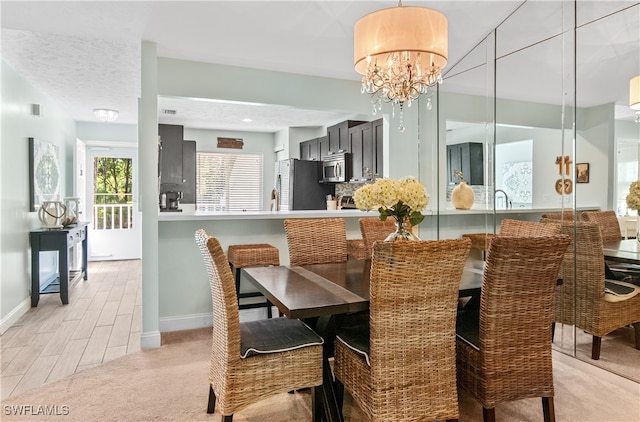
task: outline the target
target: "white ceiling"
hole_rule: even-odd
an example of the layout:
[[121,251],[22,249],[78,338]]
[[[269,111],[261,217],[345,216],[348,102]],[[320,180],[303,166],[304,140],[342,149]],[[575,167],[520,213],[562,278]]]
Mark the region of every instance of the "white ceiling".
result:
[[[236,1],[127,1],[96,2],[88,1],[0,1],[2,25],[1,57],[12,67],[62,106],[78,121],[96,121],[91,109],[100,107],[120,110],[119,123],[137,123],[137,99],[140,93],[140,42],[144,40],[156,42],[158,56],[353,80],[360,80],[353,67],[353,26],[360,17],[375,10],[396,5],[394,1]],[[183,124],[190,127],[273,132],[287,126],[320,126],[342,117],[333,112],[202,101],[192,101],[181,98],[160,98],[159,103],[160,122]],[[522,1],[404,1],[404,5],[430,7],[442,11],[449,19],[449,65],[453,66],[495,27],[520,5]],[[163,109],[177,110],[178,114],[172,117],[161,113]],[[625,0],[624,4],[637,4],[637,1]],[[245,117],[253,118],[253,122],[242,122]],[[620,38],[621,29],[614,35]],[[598,2],[610,4],[622,2]]]

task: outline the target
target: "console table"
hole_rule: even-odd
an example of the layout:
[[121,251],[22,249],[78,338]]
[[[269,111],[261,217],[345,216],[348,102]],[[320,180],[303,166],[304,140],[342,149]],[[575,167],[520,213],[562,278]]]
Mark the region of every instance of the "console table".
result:
[[[73,225],[59,229],[38,229],[30,232],[31,258],[31,305],[35,308],[38,304],[40,294],[59,293],[63,304],[69,304],[69,283],[73,284],[82,277],[87,281],[87,222],[79,222]],[[58,251],[59,278],[41,289],[40,284],[40,251]],[[69,272],[68,250],[80,242],[82,243],[82,265],[80,271]]]

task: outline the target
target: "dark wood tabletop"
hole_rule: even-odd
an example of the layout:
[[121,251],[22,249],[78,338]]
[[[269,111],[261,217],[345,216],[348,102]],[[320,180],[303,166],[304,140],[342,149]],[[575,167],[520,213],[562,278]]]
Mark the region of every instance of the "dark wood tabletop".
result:
[[[369,309],[369,277],[370,261],[349,260],[345,263],[319,264],[299,266],[248,267],[242,270],[245,275],[259,291],[279,309],[286,317],[303,319],[314,317],[356,312]],[[460,296],[468,296],[479,293],[482,283],[482,269],[464,269],[460,287]]]
[[618,242],[606,243],[603,246],[603,250],[605,259],[619,262],[636,264],[640,264],[640,242],[635,239],[625,239]]

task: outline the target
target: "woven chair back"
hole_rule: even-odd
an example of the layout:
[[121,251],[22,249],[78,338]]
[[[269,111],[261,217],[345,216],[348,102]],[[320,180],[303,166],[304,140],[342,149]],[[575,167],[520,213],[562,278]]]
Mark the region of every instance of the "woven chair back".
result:
[[[384,239],[396,230],[394,218],[388,218],[384,221],[382,221],[376,217],[367,217],[365,218],[360,218],[359,221],[362,238],[364,243],[365,255],[365,259],[371,259],[372,250],[374,242],[386,240]],[[411,231],[411,225],[407,221],[407,230]]]
[[622,238],[619,221],[615,212],[613,211],[583,211],[582,216],[583,220],[597,223],[600,228],[602,240],[603,243],[617,242],[621,240]]
[[[541,218],[544,219],[544,218],[552,220],[576,221],[576,216],[577,214],[572,210],[567,210],[562,212],[554,213],[550,213],[542,214]],[[577,221],[580,221],[579,217]]]
[[347,262],[347,243],[345,221],[341,218],[328,218],[326,219],[285,219],[284,222],[289,252],[290,265],[299,265]]
[[596,328],[601,317],[599,303],[604,300],[605,282],[604,255],[600,228],[596,222],[562,222],[562,233],[571,236],[574,240],[565,255],[560,272],[563,283],[557,287],[556,296],[554,302],[554,318],[556,322],[577,326],[592,333],[596,331]]
[[553,318],[553,303],[558,274],[566,250],[571,240],[566,235],[543,237],[521,237],[495,236],[488,252],[484,271],[480,310],[480,365],[483,369],[484,375],[482,382],[485,386],[481,399],[485,407],[494,407],[496,403],[530,397],[553,397],[553,382],[551,348],[551,325]]
[[539,222],[508,219],[502,220],[499,236],[518,236],[522,237],[543,236],[552,236],[558,234],[560,231],[560,225],[553,223],[544,224]]
[[240,358],[240,327],[238,306],[235,287],[235,281],[226,256],[218,240],[208,235],[204,229],[198,229],[195,234],[195,239],[203,258],[209,278],[213,308],[213,340],[212,353],[217,358],[212,360],[212,370],[220,371],[220,376],[214,378],[222,380],[227,361]]
[[444,419],[457,413],[455,327],[459,283],[470,248],[470,239],[453,240],[377,242],[374,247],[372,256],[370,290],[370,315],[371,387],[374,420],[394,420],[401,414],[405,420],[415,420],[428,415],[436,419]]

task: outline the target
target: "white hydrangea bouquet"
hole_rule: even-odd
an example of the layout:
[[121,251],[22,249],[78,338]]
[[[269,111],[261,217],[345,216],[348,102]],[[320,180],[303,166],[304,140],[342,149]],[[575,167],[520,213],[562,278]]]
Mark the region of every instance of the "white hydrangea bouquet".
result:
[[377,209],[380,214],[380,220],[384,221],[387,217],[391,216],[395,218],[397,222],[402,223],[408,219],[412,227],[418,225],[424,218],[421,212],[428,204],[428,197],[424,186],[416,179],[412,177],[399,180],[387,179],[378,179],[372,184],[365,185],[354,192],[354,202],[357,208],[361,210],[372,210]]
[[629,193],[626,198],[627,207],[636,210],[640,210],[640,181],[636,181],[631,183],[629,189]]

